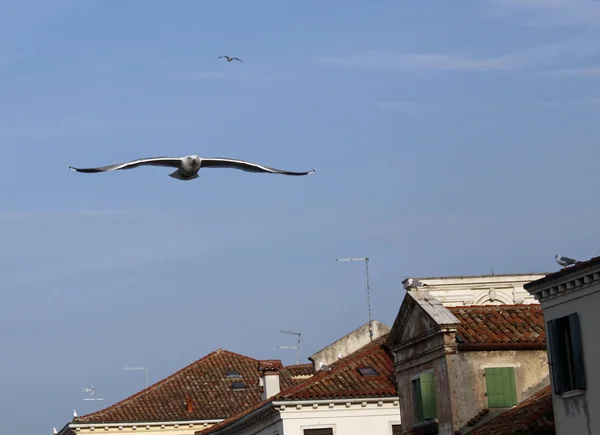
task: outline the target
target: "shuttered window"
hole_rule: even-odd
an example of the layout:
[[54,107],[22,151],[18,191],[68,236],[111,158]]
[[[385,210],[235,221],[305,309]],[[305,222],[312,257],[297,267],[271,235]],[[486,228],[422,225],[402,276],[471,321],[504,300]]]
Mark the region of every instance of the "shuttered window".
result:
[[549,350],[549,364],[552,384],[555,394],[561,394],[568,391],[578,390],[582,390],[586,388],[586,380],[584,363],[583,358],[583,350],[579,317],[577,313],[572,313],[567,316],[547,321],[547,339]]
[[515,375],[513,367],[505,367],[501,368],[488,368],[484,369],[484,373],[486,384],[486,393],[489,408],[506,408],[511,407],[517,404]]
[[400,425],[392,425],[392,435],[402,435],[402,426]]
[[422,373],[419,378],[413,381],[413,390],[415,410],[415,415],[417,422],[419,422],[430,419],[435,419],[437,416],[436,402],[434,378],[433,373]]

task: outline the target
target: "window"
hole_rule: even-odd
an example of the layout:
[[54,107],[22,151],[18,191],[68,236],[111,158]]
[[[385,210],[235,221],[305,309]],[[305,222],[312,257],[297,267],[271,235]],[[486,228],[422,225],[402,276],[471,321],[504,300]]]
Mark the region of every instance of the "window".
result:
[[242,378],[242,377],[238,372],[234,370],[231,370],[227,372],[226,373],[227,378]]
[[242,390],[247,388],[245,383],[243,382],[233,382],[232,385],[232,389],[237,390]]
[[511,407],[517,404],[515,375],[513,367],[503,367],[501,368],[485,368],[484,373],[486,384],[486,393],[489,408],[506,408]]
[[561,394],[568,391],[578,390],[582,390],[586,388],[586,380],[583,359],[583,351],[579,318],[577,312],[563,317],[551,320],[547,322],[547,339],[549,347],[549,362],[552,385],[556,394]]
[[317,428],[313,429],[304,429],[303,434],[304,435],[333,435],[333,428]]
[[393,425],[392,426],[392,435],[403,435],[402,432],[402,426],[397,424]]
[[437,416],[435,391],[434,378],[433,373],[422,373],[419,378],[412,381],[413,385],[413,392],[415,411],[416,421],[420,422],[431,419],[435,419]]
[[363,367],[358,369],[358,371],[364,376],[377,376],[378,374],[376,370],[371,367]]

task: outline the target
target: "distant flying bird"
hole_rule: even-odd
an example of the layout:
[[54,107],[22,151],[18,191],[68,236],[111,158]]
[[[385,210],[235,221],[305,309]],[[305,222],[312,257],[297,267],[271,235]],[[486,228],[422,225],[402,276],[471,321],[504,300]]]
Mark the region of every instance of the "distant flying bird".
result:
[[568,257],[557,255],[556,254],[555,259],[557,263],[565,268],[568,266],[576,264],[578,261],[574,259]]
[[244,62],[240,59],[236,57],[223,56],[219,56],[219,60],[221,58],[226,58],[228,63],[232,61],[233,60],[237,60],[243,63]]
[[198,178],[198,173],[201,168],[229,168],[236,169],[248,172],[261,173],[269,173],[296,176],[302,176],[312,174],[315,170],[304,172],[294,172],[277,169],[262,165],[241,160],[225,158],[202,158],[196,155],[190,155],[181,157],[161,157],[145,158],[103,167],[91,168],[77,168],[69,166],[70,169],[76,172],[89,173],[108,172],[106,171],[133,169],[139,166],[163,166],[177,168],[173,173],[169,174],[170,177],[184,181],[188,181]]
[[415,287],[428,286],[428,284],[426,284],[417,279],[411,278],[409,278],[408,281],[408,285],[411,287]]

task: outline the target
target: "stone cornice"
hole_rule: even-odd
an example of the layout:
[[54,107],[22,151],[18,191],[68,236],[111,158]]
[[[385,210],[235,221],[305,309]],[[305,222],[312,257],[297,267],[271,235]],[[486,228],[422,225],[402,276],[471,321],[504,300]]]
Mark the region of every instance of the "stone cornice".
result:
[[527,285],[526,289],[534,298],[542,303],[549,302],[557,298],[562,297],[597,286],[600,291],[600,265],[595,265],[591,267],[586,267],[576,270],[571,273],[558,273],[554,278],[549,276],[540,281],[539,283],[535,281]]

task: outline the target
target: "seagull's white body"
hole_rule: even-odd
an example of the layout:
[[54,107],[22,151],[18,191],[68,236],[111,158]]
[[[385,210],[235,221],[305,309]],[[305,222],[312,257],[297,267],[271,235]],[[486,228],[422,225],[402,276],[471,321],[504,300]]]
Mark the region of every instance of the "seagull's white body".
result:
[[577,260],[571,258],[558,255],[555,255],[555,259],[558,264],[564,267],[566,267],[570,265],[573,265],[577,263]]
[[409,287],[413,287],[428,286],[428,285],[424,283],[417,279],[411,278],[409,278],[408,281],[408,285]]
[[93,173],[131,169],[141,166],[163,166],[177,169],[168,176],[184,181],[188,181],[198,178],[198,173],[201,168],[230,168],[257,173],[270,173],[297,176],[307,175],[316,171],[296,172],[286,171],[242,160],[225,158],[202,158],[196,155],[188,155],[181,157],[159,157],[145,158],[103,167],[89,168],[77,168],[69,166],[71,170],[84,173]]

